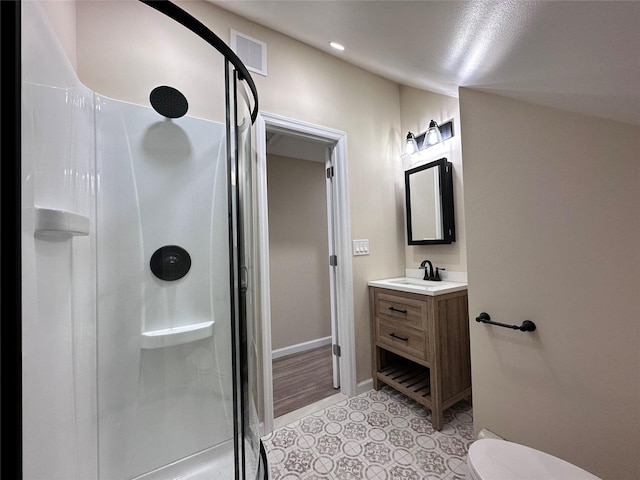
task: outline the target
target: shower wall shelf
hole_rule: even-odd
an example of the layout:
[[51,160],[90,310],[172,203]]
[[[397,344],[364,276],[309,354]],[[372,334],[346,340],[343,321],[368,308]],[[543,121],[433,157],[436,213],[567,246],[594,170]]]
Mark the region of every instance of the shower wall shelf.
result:
[[90,224],[89,217],[71,211],[34,207],[34,234],[40,236],[47,236],[61,238],[69,238],[73,236],[87,236],[90,232]]
[[181,326],[158,330],[143,332],[141,338],[141,349],[154,349],[167,347],[191,342],[212,336],[214,321],[209,321],[200,323]]

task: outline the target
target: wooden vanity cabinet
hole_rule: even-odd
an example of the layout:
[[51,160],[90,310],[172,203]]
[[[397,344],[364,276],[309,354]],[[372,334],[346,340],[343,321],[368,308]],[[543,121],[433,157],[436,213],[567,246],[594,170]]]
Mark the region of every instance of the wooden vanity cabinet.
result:
[[373,356],[373,379],[374,389],[379,390],[383,383],[401,392],[431,410],[434,430],[442,430],[443,410],[471,395],[471,377],[469,335],[468,302],[467,290],[431,296],[369,286]]

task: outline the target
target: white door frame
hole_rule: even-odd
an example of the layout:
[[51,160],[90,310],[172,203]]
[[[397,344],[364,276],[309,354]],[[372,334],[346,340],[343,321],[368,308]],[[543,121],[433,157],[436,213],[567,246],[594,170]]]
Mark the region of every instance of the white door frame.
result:
[[345,132],[289,118],[276,114],[260,111],[256,121],[256,173],[258,204],[258,244],[261,324],[263,361],[264,417],[264,435],[273,431],[273,389],[269,270],[269,255],[266,144],[266,133],[267,129],[298,137],[324,141],[328,145],[333,145],[334,183],[335,193],[334,217],[335,251],[337,258],[335,290],[338,333],[341,348],[340,369],[340,392],[352,398],[356,393],[354,307],[349,200],[347,160],[347,137]]
[[[334,220],[336,216],[335,209],[335,200],[334,175],[330,175],[329,172],[333,172],[334,155],[333,148],[326,148],[325,157],[326,182],[327,214],[327,228],[328,252],[330,257],[335,255],[335,239]],[[338,324],[336,294],[336,269],[329,261],[328,269],[330,289],[330,308],[331,342],[332,345],[340,345],[340,339],[338,329]],[[336,389],[340,388],[340,357],[335,354],[332,349],[332,364],[333,388]]]

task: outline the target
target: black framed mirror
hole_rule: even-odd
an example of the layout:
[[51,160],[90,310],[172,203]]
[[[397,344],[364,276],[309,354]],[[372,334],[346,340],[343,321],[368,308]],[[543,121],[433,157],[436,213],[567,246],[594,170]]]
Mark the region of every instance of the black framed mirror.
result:
[[454,198],[453,193],[453,170],[452,165],[445,157],[435,161],[405,171],[406,220],[409,245],[450,244],[455,241]]

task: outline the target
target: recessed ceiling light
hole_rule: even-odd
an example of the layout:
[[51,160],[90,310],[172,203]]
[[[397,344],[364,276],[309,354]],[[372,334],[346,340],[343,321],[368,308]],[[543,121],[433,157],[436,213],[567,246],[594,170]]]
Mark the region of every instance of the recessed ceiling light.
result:
[[346,48],[342,45],[338,43],[334,42],[330,42],[330,46],[335,49],[340,51],[344,51],[345,49]]

